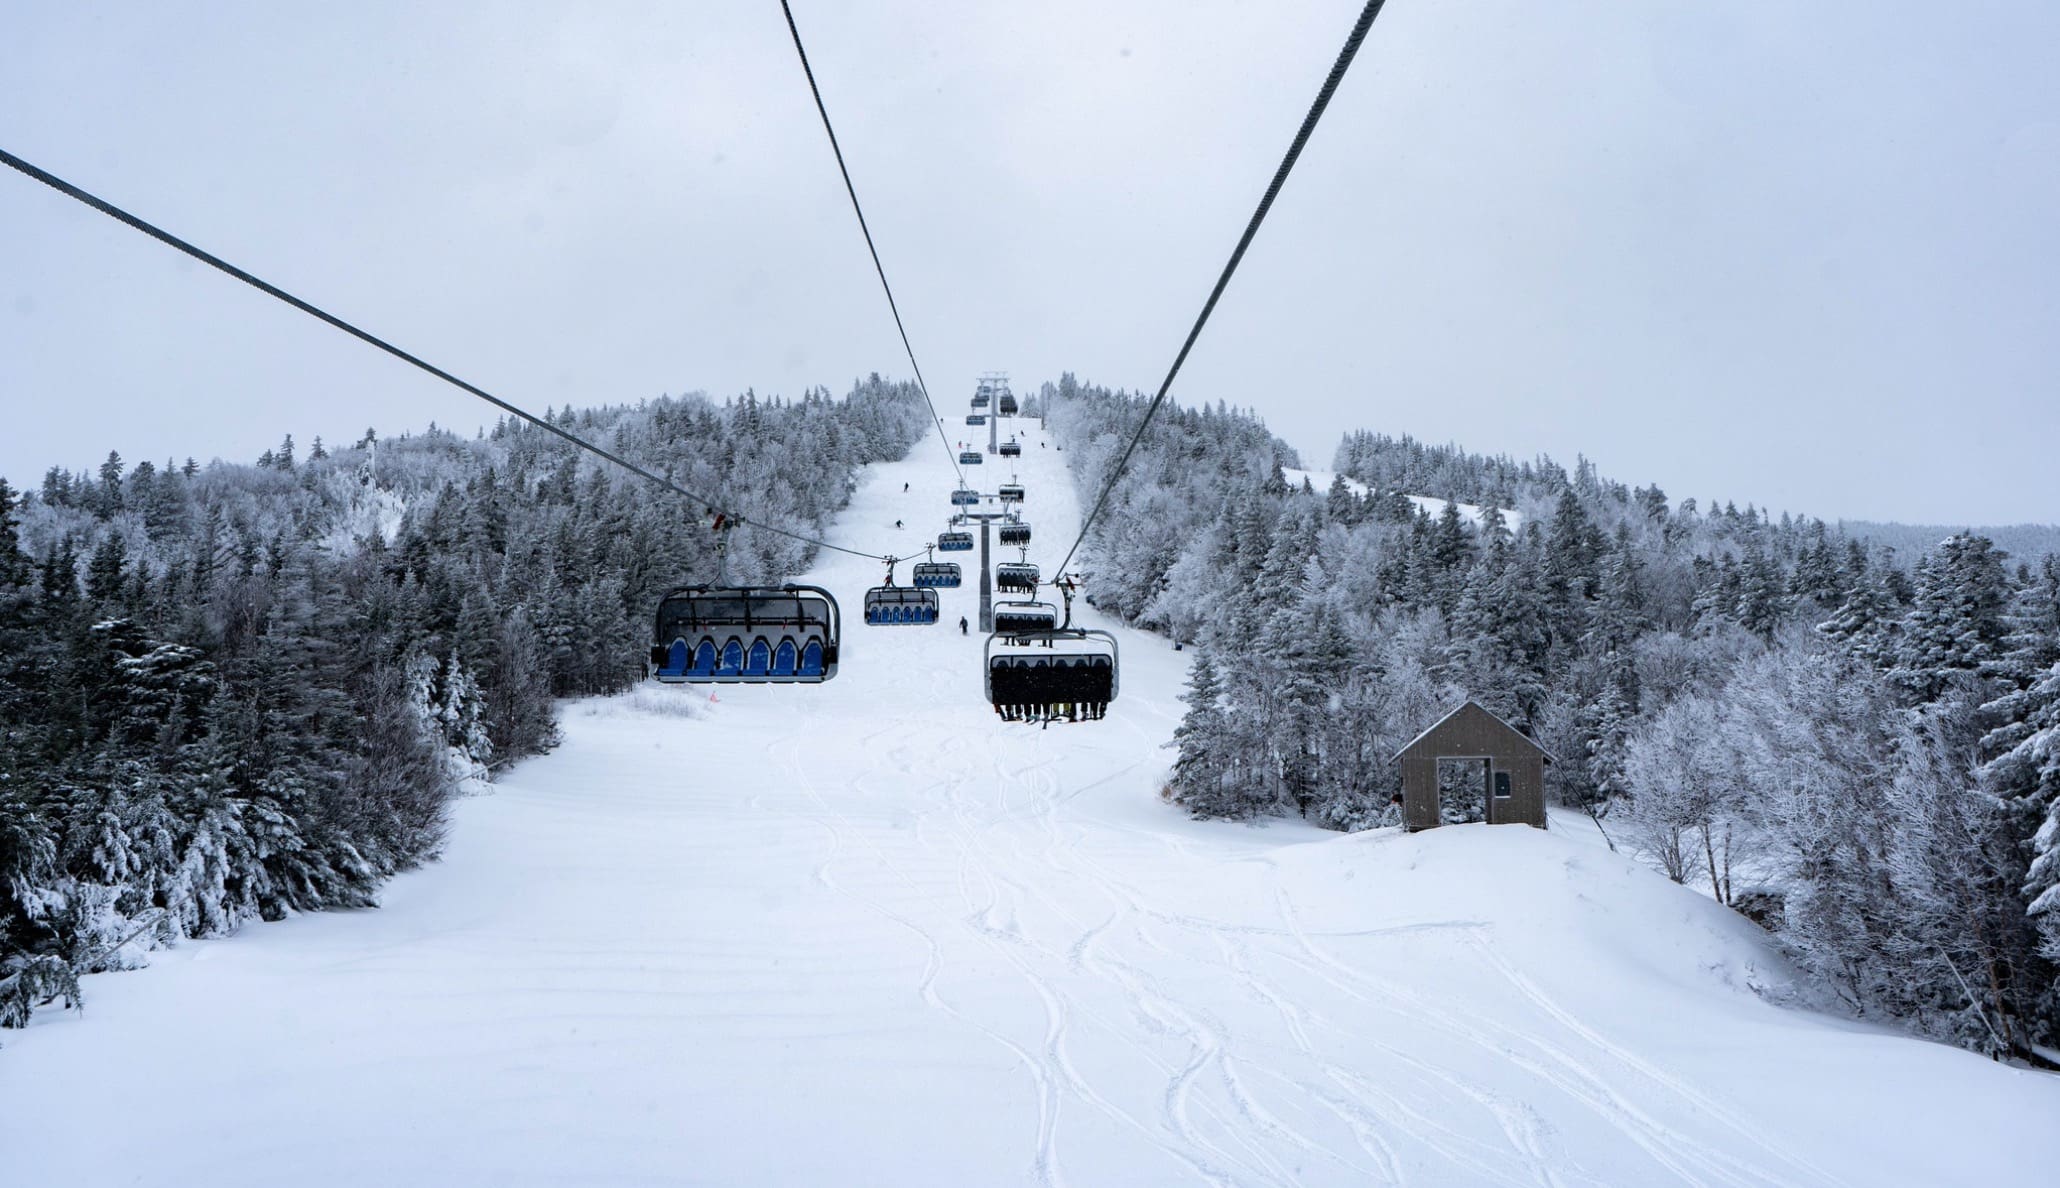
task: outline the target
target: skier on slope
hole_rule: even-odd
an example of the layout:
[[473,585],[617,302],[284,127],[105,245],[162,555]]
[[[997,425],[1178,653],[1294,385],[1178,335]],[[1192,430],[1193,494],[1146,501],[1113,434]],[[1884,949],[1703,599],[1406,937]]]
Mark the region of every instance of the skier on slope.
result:
[[966,618],[962,616],[959,624],[961,629],[962,636],[969,634],[968,627],[968,622]]

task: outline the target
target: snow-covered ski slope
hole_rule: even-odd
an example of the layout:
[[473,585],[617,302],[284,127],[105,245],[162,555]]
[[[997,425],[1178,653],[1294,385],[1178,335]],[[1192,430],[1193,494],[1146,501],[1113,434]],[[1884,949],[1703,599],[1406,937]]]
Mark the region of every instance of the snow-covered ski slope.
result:
[[[0,1043],[0,1184],[1427,1185],[2050,1184],[2050,1151],[2032,1141],[2060,1119],[2060,1081],[1872,1028],[1766,1005],[1750,988],[1784,976],[1750,924],[1600,846],[1585,818],[1559,819],[1557,831],[1459,826],[1417,836],[1191,822],[1158,801],[1186,658],[1154,638],[1123,631],[1122,695],[1106,721],[1045,729],[1000,722],[980,700],[970,585],[943,593],[950,626],[848,629],[841,675],[819,688],[670,689],[566,707],[564,746],[456,807],[444,861],[393,882],[379,911],[315,915],[156,955],[150,971],[91,978],[85,1015],[49,1012]],[[874,469],[835,533],[866,550],[913,545],[941,525],[952,480],[927,444],[908,462]],[[1062,460],[1025,421],[1027,508],[1043,564],[1053,565],[1078,515]],[[877,567],[831,554],[815,575],[854,612]],[[978,478],[989,488],[1011,469],[990,461]]]

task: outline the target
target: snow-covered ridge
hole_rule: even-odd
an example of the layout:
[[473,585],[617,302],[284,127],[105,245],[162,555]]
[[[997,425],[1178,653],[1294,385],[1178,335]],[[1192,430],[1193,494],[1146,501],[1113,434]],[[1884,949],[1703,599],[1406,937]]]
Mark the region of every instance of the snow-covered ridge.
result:
[[[1327,492],[1337,477],[1336,472],[1283,467],[1283,472],[1290,486],[1299,488],[1306,479],[1318,494]],[[1428,496],[1406,495],[1409,500],[1434,518],[1440,515],[1449,501]],[[1483,510],[1480,506],[1461,502],[1455,504],[1462,516],[1475,526],[1479,526]],[[1507,529],[1513,532],[1521,527],[1522,513],[1504,507],[1501,511]],[[1364,497],[1369,490],[1364,484],[1346,477],[1347,488],[1356,496]]]

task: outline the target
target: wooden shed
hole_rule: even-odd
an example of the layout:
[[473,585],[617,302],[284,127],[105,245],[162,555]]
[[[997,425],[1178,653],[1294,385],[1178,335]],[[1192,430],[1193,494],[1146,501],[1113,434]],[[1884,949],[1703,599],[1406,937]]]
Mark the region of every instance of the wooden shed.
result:
[[1401,769],[1404,825],[1411,831],[1434,827],[1445,821],[1447,806],[1470,820],[1477,804],[1480,819],[1492,824],[1521,823],[1547,828],[1542,771],[1552,758],[1532,740],[1471,699],[1425,730],[1395,755]]

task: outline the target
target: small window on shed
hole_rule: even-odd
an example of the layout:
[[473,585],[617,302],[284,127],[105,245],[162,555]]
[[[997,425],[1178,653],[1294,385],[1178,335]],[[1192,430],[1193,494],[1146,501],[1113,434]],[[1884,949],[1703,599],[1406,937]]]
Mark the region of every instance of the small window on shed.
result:
[[1512,794],[1512,790],[1510,773],[1503,771],[1495,771],[1492,776],[1493,784],[1493,794],[1495,798],[1509,798]]

